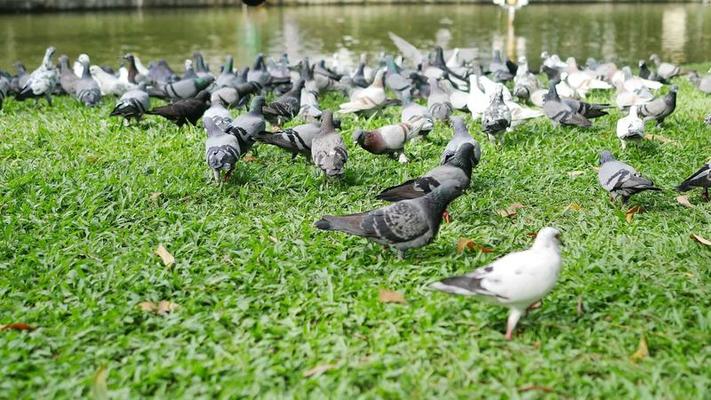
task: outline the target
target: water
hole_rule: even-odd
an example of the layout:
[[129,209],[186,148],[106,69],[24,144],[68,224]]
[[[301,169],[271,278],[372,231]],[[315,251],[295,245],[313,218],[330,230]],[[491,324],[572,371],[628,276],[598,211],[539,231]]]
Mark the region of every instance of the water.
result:
[[435,44],[450,47],[478,48],[482,56],[489,56],[492,46],[502,48],[511,58],[524,54],[534,61],[543,49],[584,60],[588,56],[621,62],[634,62],[655,52],[667,59],[680,63],[711,61],[711,7],[698,4],[604,4],[564,5],[531,5],[517,12],[515,20],[511,25],[506,11],[493,5],[413,5],[315,6],[249,9],[243,8],[172,9],[0,16],[0,68],[8,69],[15,60],[22,60],[32,68],[39,64],[44,48],[51,44],[74,59],[81,52],[88,52],[95,63],[118,65],[122,54],[131,51],[147,61],[165,57],[176,70],[182,70],[182,61],[194,51],[201,50],[212,65],[219,65],[226,53],[234,54],[239,67],[249,62],[260,52],[275,54],[286,51],[294,59],[305,55],[334,54],[354,58],[362,52],[375,53],[396,50],[386,34],[391,30],[421,48],[430,48]]

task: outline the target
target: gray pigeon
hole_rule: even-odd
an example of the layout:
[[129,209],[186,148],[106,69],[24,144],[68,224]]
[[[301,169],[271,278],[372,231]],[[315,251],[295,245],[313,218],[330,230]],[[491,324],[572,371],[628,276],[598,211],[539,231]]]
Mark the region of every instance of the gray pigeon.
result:
[[689,76],[690,82],[699,89],[702,93],[707,94],[711,94],[711,73],[704,76],[700,76],[695,70]]
[[319,133],[312,139],[311,146],[311,155],[313,163],[323,171],[328,177],[337,176],[342,176],[344,172],[344,167],[348,157],[347,149],[341,136],[336,129],[334,125],[332,112],[328,111],[323,111],[321,118],[321,127]]
[[510,70],[507,63],[503,61],[502,55],[500,50],[494,50],[492,60],[490,63],[489,68],[492,78],[495,82],[505,82],[510,80],[514,78],[514,76]]
[[650,60],[654,62],[656,66],[657,70],[657,74],[663,79],[668,81],[675,76],[680,74],[681,70],[679,66],[666,62],[662,62],[661,58],[656,54],[650,55]]
[[35,70],[32,73],[16,97],[19,100],[24,100],[30,98],[39,98],[44,97],[51,107],[51,95],[59,79],[57,71],[52,63],[51,59],[55,51],[55,47],[50,47],[46,49],[42,64]]
[[709,187],[711,187],[711,162],[705,164],[697,171],[680,184],[676,189],[681,192],[685,192],[692,189],[694,187],[704,188],[703,196],[706,201],[710,201],[709,194]]
[[69,64],[69,58],[65,55],[61,55],[58,60],[59,60],[60,70],[60,75],[59,80],[61,88],[68,94],[73,94],[75,91],[75,86],[78,79],[79,79],[73,71]]
[[434,123],[432,117],[427,108],[411,100],[411,97],[409,93],[403,93],[402,99],[401,122],[410,124],[414,126],[420,126],[419,133],[420,136],[426,136],[431,132],[434,127]]
[[304,81],[300,79],[293,86],[289,91],[275,100],[275,101],[264,106],[263,111],[265,118],[274,125],[280,126],[294,118],[300,112],[300,103],[301,91],[304,86]]
[[530,99],[532,93],[533,93],[540,89],[540,84],[536,76],[529,71],[527,60],[525,56],[521,56],[519,59],[519,65],[514,81],[513,94],[521,100],[526,101]]
[[251,103],[249,112],[242,114],[226,126],[219,126],[224,131],[233,135],[239,139],[241,154],[244,154],[249,151],[255,142],[257,135],[265,131],[266,125],[262,111],[265,102],[263,96],[255,96]]
[[406,250],[421,247],[431,242],[437,235],[442,219],[442,215],[450,203],[462,193],[461,188],[451,185],[441,185],[426,195],[415,199],[405,200],[377,209],[367,212],[342,216],[325,216],[314,224],[320,230],[339,231],[353,235],[364,237],[377,243],[393,247],[398,250],[399,255],[402,259]]
[[606,115],[608,115],[606,110],[612,107],[608,104],[601,104],[589,103],[581,101],[576,99],[570,98],[563,98],[562,101],[570,107],[577,113],[583,116],[588,119],[591,119]]
[[554,125],[564,125],[571,126],[588,127],[592,126],[592,122],[584,116],[578,113],[576,109],[561,101],[561,99],[558,95],[555,84],[555,80],[550,84],[549,91],[544,96],[543,110],[546,116],[552,121]]
[[386,60],[387,71],[385,77],[385,81],[386,87],[393,91],[399,99],[403,100],[403,96],[409,96],[411,89],[412,83],[410,79],[406,78],[399,74],[396,67],[392,56],[387,55],[385,60]]
[[0,111],[2,108],[3,102],[6,97],[7,96],[10,89],[10,81],[6,78],[4,76],[0,76]]
[[321,122],[312,122],[304,124],[272,133],[265,132],[257,134],[256,140],[263,143],[270,144],[285,150],[291,153],[293,160],[299,153],[311,161],[312,156],[311,151],[312,141],[319,133],[321,129]]
[[469,187],[472,172],[475,147],[470,143],[464,143],[458,148],[456,153],[443,165],[440,165],[432,169],[421,177],[409,180],[399,185],[392,187],[386,189],[376,196],[377,199],[393,202],[421,197],[429,193],[437,187],[444,185],[452,185],[460,187],[463,190]]
[[505,104],[503,96],[503,84],[497,84],[496,92],[493,96],[489,105],[482,115],[482,129],[490,140],[499,144],[503,143],[503,134],[511,125],[512,116],[509,107]]
[[143,89],[137,89],[131,90],[123,94],[110,114],[110,116],[119,116],[124,117],[126,121],[130,122],[131,117],[138,122],[146,111],[150,108],[150,100],[148,94]]
[[151,94],[155,96],[173,100],[194,98],[199,93],[213,83],[214,79],[215,78],[209,77],[204,78],[200,77],[185,79],[176,82],[164,84]]
[[477,166],[481,158],[481,149],[479,143],[470,135],[463,117],[456,116],[451,118],[454,134],[448,143],[440,158],[440,164],[443,165],[447,163],[451,157],[452,157],[457,153],[458,149],[466,143],[470,143],[474,148],[473,155],[473,165]]
[[609,151],[604,151],[600,153],[600,167],[598,173],[598,180],[602,187],[609,192],[612,199],[621,198],[624,205],[626,204],[630,197],[635,194],[647,190],[652,190],[659,191],[660,189],[654,186],[654,183],[640,174],[632,167],[627,164],[617,160],[614,157]]
[[352,139],[361,147],[374,155],[385,154],[389,155],[393,158],[399,157],[399,161],[403,163],[407,162],[407,158],[404,154],[404,147],[407,142],[415,137],[418,133],[418,128],[408,123],[400,123],[387,125],[370,131],[365,131],[361,129],[355,129],[352,134]]
[[228,55],[222,68],[221,74],[216,78],[215,83],[217,88],[230,87],[235,87],[237,77],[233,71],[233,67],[234,61],[232,56]]
[[436,78],[429,78],[428,81],[430,91],[427,102],[427,106],[430,113],[435,120],[447,121],[452,113],[453,111],[453,107],[449,99],[449,95],[440,85]]
[[678,87],[676,85],[672,85],[669,92],[664,96],[656,98],[647,104],[643,104],[639,107],[638,114],[644,121],[656,120],[658,126],[661,125],[668,116],[675,111],[676,105]]
[[711,114],[710,114],[705,117],[704,121],[706,125],[711,126]]
[[235,167],[236,163],[249,148],[252,145],[242,142],[238,136],[223,130],[215,119],[209,117],[203,119],[207,137],[205,144],[206,152],[206,160],[213,173],[214,178],[216,182],[220,182],[221,171],[225,171],[224,180],[227,181],[231,175]]
[[74,86],[74,94],[77,99],[85,105],[91,107],[98,105],[101,100],[101,91],[97,82],[92,77],[89,71],[89,67],[88,63],[83,63],[83,70],[81,78],[77,80]]
[[177,76],[164,59],[162,59],[157,62],[149,64],[148,80],[160,84],[165,84],[179,80]]

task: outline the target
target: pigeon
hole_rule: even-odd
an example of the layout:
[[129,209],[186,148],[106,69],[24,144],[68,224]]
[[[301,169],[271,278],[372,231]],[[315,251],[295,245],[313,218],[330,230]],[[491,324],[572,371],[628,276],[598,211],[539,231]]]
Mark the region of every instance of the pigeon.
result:
[[262,88],[257,82],[247,82],[245,83],[237,84],[233,87],[222,87],[212,92],[210,100],[211,102],[220,101],[229,108],[237,108],[241,107],[247,103],[251,95],[259,92]]
[[42,64],[37,69],[33,71],[24,85],[16,96],[17,100],[24,100],[30,98],[37,98],[44,97],[50,106],[52,105],[51,94],[59,80],[58,74],[52,63],[51,59],[55,51],[55,47],[50,47],[46,49]]
[[470,134],[463,118],[458,116],[451,117],[451,122],[454,132],[453,136],[446,146],[440,158],[440,165],[446,164],[450,158],[454,156],[460,147],[469,142],[474,148],[472,161],[474,166],[478,165],[481,158],[481,148],[479,144]]
[[639,60],[638,65],[640,70],[639,75],[640,78],[658,82],[665,83],[666,81],[660,76],[655,72],[650,70],[644,60]]
[[554,81],[550,86],[548,93],[544,97],[543,111],[548,118],[552,121],[554,126],[560,125],[586,127],[592,126],[592,122],[579,113],[569,105],[561,101],[561,99],[558,95]]
[[77,78],[81,78],[83,74],[83,68],[84,64],[89,64],[90,66],[90,59],[88,55],[84,53],[83,53],[78,56],[77,60],[74,62],[72,70],[75,75]]
[[364,88],[368,87],[373,82],[369,82],[366,78],[365,73],[366,64],[364,60],[361,60],[355,72],[351,78],[352,83],[359,87]]
[[225,106],[227,105],[221,100],[219,98],[216,102],[211,102],[209,107],[204,113],[202,117],[204,119],[209,118],[215,121],[225,121],[226,124],[229,124],[232,120],[229,112]]
[[83,65],[83,72],[82,77],[75,82],[74,87],[74,94],[77,99],[85,105],[91,107],[99,105],[101,98],[101,91],[99,85],[92,77],[89,71],[89,66],[88,63]]
[[249,151],[256,140],[257,135],[265,131],[266,124],[263,112],[265,101],[263,96],[255,96],[252,100],[250,105],[249,112],[242,114],[226,126],[221,127],[224,131],[232,134],[239,139],[241,146],[241,153],[244,154]]
[[265,87],[269,82],[271,76],[267,70],[264,60],[264,55],[260,53],[256,56],[255,62],[252,69],[247,72],[247,82],[256,82]]
[[617,136],[620,140],[622,148],[626,148],[626,140],[639,140],[644,138],[644,122],[637,116],[637,106],[632,106],[628,116],[618,119],[616,131]]
[[332,112],[328,111],[324,111],[321,118],[321,126],[319,132],[312,138],[311,145],[311,158],[313,163],[329,177],[341,177],[344,173],[344,168],[348,158],[348,153],[344,142],[334,125]]
[[417,135],[418,131],[414,126],[407,123],[386,125],[371,131],[365,131],[361,129],[355,129],[352,135],[353,140],[361,147],[372,154],[387,154],[393,157],[399,156],[400,163],[406,163],[407,159],[404,153],[404,145],[410,140]]
[[612,84],[618,87],[619,84],[623,84],[624,90],[634,92],[644,88],[652,90],[658,90],[664,85],[660,82],[659,82],[641,78],[633,75],[629,66],[625,66],[614,74],[611,79]]
[[513,79],[514,76],[507,65],[502,59],[501,51],[497,49],[493,51],[493,55],[492,60],[489,65],[489,69],[492,77],[495,82],[505,82]]
[[711,94],[711,73],[704,76],[699,76],[699,74],[694,71],[689,75],[689,79],[691,83],[699,89],[702,93],[707,94]]
[[421,177],[409,180],[399,185],[391,187],[386,189],[376,196],[376,199],[394,202],[421,197],[429,193],[437,187],[444,185],[454,185],[459,187],[463,190],[469,187],[470,183],[475,151],[475,147],[470,143],[464,143],[459,147],[454,155],[450,157],[447,162],[432,169]]
[[124,118],[129,124],[132,117],[136,122],[140,121],[143,115],[150,108],[150,101],[148,93],[140,88],[125,92],[118,101],[109,116],[119,116]]
[[560,233],[556,228],[546,227],[539,231],[531,248],[523,251],[511,253],[497,260],[466,275],[449,277],[432,284],[430,288],[448,293],[467,296],[480,296],[489,301],[509,308],[505,338],[511,341],[516,324],[530,306],[536,303],[549,293],[554,287],[558,278],[562,262]]
[[630,91],[625,88],[624,83],[619,81],[614,84],[617,90],[615,103],[619,109],[622,109],[637,105],[640,105],[648,103],[654,99],[654,96],[648,88],[643,86],[633,91]]
[[210,76],[205,77],[199,77],[184,79],[171,83],[167,83],[158,87],[152,95],[172,100],[189,99],[195,97],[197,94],[206,89],[214,82],[214,78]]
[[658,126],[662,125],[666,118],[675,111],[676,107],[677,94],[678,88],[676,85],[672,85],[669,93],[664,96],[656,98],[650,102],[642,105],[639,108],[639,115],[644,121],[655,120]]
[[184,62],[184,71],[183,75],[181,79],[183,80],[187,80],[194,79],[198,77],[197,74],[194,69],[193,65],[193,61],[190,59],[186,59]]
[[600,167],[598,173],[598,180],[602,187],[609,192],[612,200],[621,198],[623,204],[626,204],[631,196],[637,193],[647,190],[659,191],[660,189],[654,186],[654,183],[640,174],[631,166],[615,159],[613,155],[608,151],[604,151],[600,153]]
[[301,91],[304,87],[304,80],[299,79],[293,86],[290,91],[279,97],[275,101],[264,106],[263,111],[264,116],[271,124],[280,126],[294,118],[300,111],[300,101]]
[[675,189],[680,192],[685,192],[690,190],[694,187],[704,188],[703,197],[706,201],[710,201],[709,192],[709,187],[711,187],[711,162],[705,164],[697,171],[685,180]]
[[410,124],[418,129],[418,134],[421,136],[426,136],[431,132],[434,127],[434,122],[427,108],[411,100],[410,94],[404,94],[402,99],[401,122]]
[[711,113],[709,114],[705,117],[704,121],[706,125],[711,126]]
[[409,249],[421,247],[433,241],[437,234],[442,220],[442,215],[450,203],[462,193],[461,188],[453,185],[441,185],[426,195],[415,199],[405,200],[371,211],[343,216],[325,216],[315,223],[316,228],[323,230],[338,231],[353,235],[360,236],[380,244],[393,247],[397,250],[400,258],[404,258],[405,252]]
[[234,60],[232,56],[228,55],[222,68],[221,74],[216,78],[215,83],[217,88],[230,87],[235,87],[237,77],[233,70]]
[[650,61],[652,61],[656,64],[657,73],[661,78],[665,80],[669,80],[674,77],[680,74],[681,70],[679,66],[666,62],[662,62],[661,58],[656,54],[652,54],[650,57]]
[[381,106],[386,100],[386,95],[383,86],[384,69],[380,69],[376,73],[372,84],[367,88],[353,92],[349,101],[340,105],[339,108],[341,113],[353,113],[375,109]]
[[313,138],[318,135],[321,129],[321,122],[313,122],[296,126],[271,133],[263,132],[256,135],[256,141],[276,146],[289,152],[292,154],[292,159],[295,159],[298,154],[301,154],[309,160],[312,158],[311,150]]
[[211,79],[213,82],[215,78],[209,71],[209,66],[205,63],[203,55],[199,52],[194,52],[193,55],[195,70],[198,77],[205,79]]
[[435,120],[447,121],[452,113],[454,108],[450,102],[449,95],[439,84],[436,78],[429,78],[428,81],[430,88],[430,92],[427,101],[427,106],[430,113]]
[[519,65],[516,76],[513,78],[514,82],[513,95],[522,100],[522,101],[526,101],[530,99],[532,93],[540,89],[540,84],[536,76],[529,71],[527,60],[525,56],[521,56],[519,59]]
[[27,72],[25,66],[20,62],[14,64],[16,70],[16,74],[10,81],[10,92],[17,94],[24,87],[30,76]]
[[392,56],[388,55],[386,59],[387,72],[385,78],[385,83],[386,87],[394,92],[398,98],[402,100],[405,95],[409,95],[411,90],[412,82],[398,73],[397,69],[393,60]]
[[178,78],[174,71],[172,70],[165,60],[162,59],[154,63],[151,63],[148,68],[148,72],[147,76],[149,81],[155,82],[162,85],[173,82],[178,80]]
[[59,82],[61,87],[65,92],[69,94],[73,94],[75,90],[75,85],[79,78],[75,74],[72,69],[70,69],[68,56],[63,55],[59,57],[60,72],[59,77]]
[[469,88],[469,93],[467,101],[467,108],[471,113],[473,119],[478,119],[486,110],[489,106],[490,100],[488,96],[483,92],[479,86],[478,82],[478,78],[475,74],[469,77],[470,81]]
[[502,84],[495,82],[487,77],[485,76],[479,76],[478,81],[479,85],[487,96],[487,108],[488,106],[488,102],[497,92],[501,88],[503,92],[504,101],[513,101],[513,97],[507,87]]
[[198,121],[209,107],[207,101],[210,95],[208,91],[204,90],[192,98],[178,100],[173,103],[147,111],[146,114],[153,115],[159,115],[173,122],[180,128],[187,123],[192,125],[196,125]]
[[236,164],[246,150],[243,149],[244,143],[241,142],[237,135],[225,131],[219,127],[217,121],[211,117],[207,117],[203,119],[207,137],[205,144],[206,152],[206,162],[212,170],[215,182],[220,182],[221,172],[225,170],[224,181],[228,180],[232,174]]
[[[131,53],[128,53],[123,56],[127,63],[125,79],[125,82],[133,84],[137,84],[143,82],[148,83],[148,76],[140,72],[139,68],[137,67],[138,63],[135,56]],[[121,70],[120,73],[121,76]]]
[[482,129],[490,140],[499,144],[503,143],[503,132],[511,126],[512,115],[510,110],[504,101],[503,94],[503,85],[500,84],[495,95],[493,96],[489,105],[482,115]]
[[449,101],[453,108],[457,110],[466,110],[469,96],[469,92],[464,92],[454,87],[451,81],[444,79],[439,82],[440,87],[447,93],[449,97]]
[[300,109],[298,115],[299,116],[307,120],[315,120],[321,118],[322,112],[319,107],[318,96],[316,92],[307,90],[306,88],[302,88],[300,95]]
[[[88,68],[92,77],[98,84],[101,94],[105,96],[110,95],[122,96],[125,93],[131,90],[135,90],[138,86],[132,83],[124,82],[112,75],[106,72],[100,67],[96,65],[93,65]],[[88,61],[82,59],[82,63]]]
[[562,98],[563,103],[567,104],[571,108],[578,114],[583,116],[588,119],[591,119],[606,115],[608,116],[607,109],[611,108],[609,104],[596,104],[584,102],[576,99],[570,98]]
[[10,89],[10,81],[5,77],[4,76],[0,76],[0,109],[1,111],[4,100],[7,96]]

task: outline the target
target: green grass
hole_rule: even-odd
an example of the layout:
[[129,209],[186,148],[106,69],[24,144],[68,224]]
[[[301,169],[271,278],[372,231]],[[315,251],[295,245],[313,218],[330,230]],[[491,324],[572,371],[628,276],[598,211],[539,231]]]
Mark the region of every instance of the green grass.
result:
[[[231,182],[221,187],[208,183],[202,128],[178,129],[161,119],[149,118],[139,127],[125,127],[107,117],[114,100],[105,99],[100,109],[85,109],[69,98],[56,99],[55,107],[7,101],[0,117],[0,324],[25,321],[38,329],[31,332],[0,331],[0,398],[77,398],[89,396],[96,371],[106,366],[110,398],[422,398],[708,398],[711,385],[711,249],[689,239],[692,232],[711,238],[711,203],[702,204],[698,192],[691,193],[692,210],[678,205],[672,188],[709,159],[711,129],[702,124],[711,102],[680,78],[679,107],[662,130],[648,125],[648,133],[660,133],[677,143],[645,141],[622,152],[614,132],[618,111],[595,121],[593,130],[554,128],[544,119],[517,128],[501,150],[495,148],[470,124],[483,146],[483,160],[473,175],[472,188],[449,208],[454,222],[443,226],[436,241],[398,261],[396,253],[351,236],[316,231],[312,223],[322,215],[363,211],[383,204],[373,198],[383,188],[421,174],[435,165],[451,131],[439,124],[428,141],[414,141],[407,149],[411,162],[405,166],[355,147],[349,138],[354,126],[374,127],[399,118],[399,107],[369,122],[346,116],[342,126],[351,153],[343,182],[325,181],[312,166],[274,148],[258,146],[255,161],[240,163]],[[540,308],[521,320],[513,342],[503,340],[507,310],[478,301],[425,290],[428,283],[448,275],[466,272],[532,243],[528,234],[550,224],[564,232],[564,264],[559,283]],[[630,202],[647,210],[628,223],[621,206],[611,204],[596,179],[597,152],[607,148],[667,190],[637,195]],[[171,300],[181,308],[164,317],[141,311],[139,302]],[[494,248],[490,254],[473,251],[458,255],[454,247],[461,236]],[[380,288],[401,291],[409,301],[404,305],[379,303]],[[178,261],[168,269],[153,252],[163,243]],[[644,335],[651,355],[635,363],[629,359]],[[496,211],[516,202],[526,205],[514,218],[502,218]],[[304,372],[323,363],[334,367],[318,376],[304,377]],[[342,98],[329,95],[323,105],[334,110]],[[563,212],[574,201],[583,210]],[[580,298],[585,306],[582,315],[576,309]]]

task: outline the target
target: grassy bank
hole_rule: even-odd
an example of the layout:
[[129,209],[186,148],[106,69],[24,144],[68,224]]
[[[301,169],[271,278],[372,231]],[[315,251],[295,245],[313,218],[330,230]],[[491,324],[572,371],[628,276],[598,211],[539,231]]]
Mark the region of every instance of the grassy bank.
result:
[[[452,224],[444,225],[436,241],[399,261],[394,253],[360,239],[315,231],[312,224],[323,213],[357,212],[381,205],[373,197],[383,188],[421,174],[435,165],[451,130],[439,125],[429,141],[413,142],[407,150],[412,162],[404,166],[349,144],[350,157],[344,182],[326,182],[302,159],[290,163],[288,154],[261,145],[252,161],[240,163],[231,182],[221,187],[207,184],[202,128],[178,129],[154,118],[130,129],[106,118],[114,100],[105,99],[100,109],[85,109],[69,98],[57,99],[54,107],[7,101],[0,117],[0,324],[23,322],[37,329],[32,331],[0,330],[0,398],[76,398],[102,392],[104,377],[110,398],[160,397],[371,398],[704,398],[711,384],[711,273],[711,249],[689,239],[692,232],[711,239],[711,203],[702,204],[698,192],[688,196],[695,208],[679,206],[671,189],[711,157],[711,129],[701,122],[711,108],[711,101],[680,78],[679,107],[663,129],[647,128],[673,141],[650,140],[622,151],[614,132],[619,112],[596,120],[591,130],[553,128],[546,119],[517,128],[497,150],[472,128],[483,145],[483,161],[474,173],[471,189],[451,206]],[[564,265],[559,284],[541,306],[521,321],[513,343],[502,339],[507,310],[469,299],[428,292],[424,286],[443,276],[468,271],[532,243],[528,234],[546,225],[557,225],[564,234]],[[630,202],[647,210],[628,222],[621,206],[611,204],[596,179],[597,152],[607,148],[667,190],[638,195]],[[348,139],[354,126],[374,127],[399,118],[399,108],[392,108],[381,118],[368,121],[345,118],[343,133]],[[139,303],[165,300],[179,305],[167,316],[143,311]],[[456,241],[464,236],[494,251],[455,253]],[[378,298],[380,288],[403,292],[407,304],[383,304]],[[167,268],[154,252],[161,243],[175,256],[175,264]],[[516,216],[505,218],[496,212],[516,202],[525,205]],[[649,356],[632,359],[642,336],[648,345]],[[341,99],[330,95],[323,102],[333,110]]]

